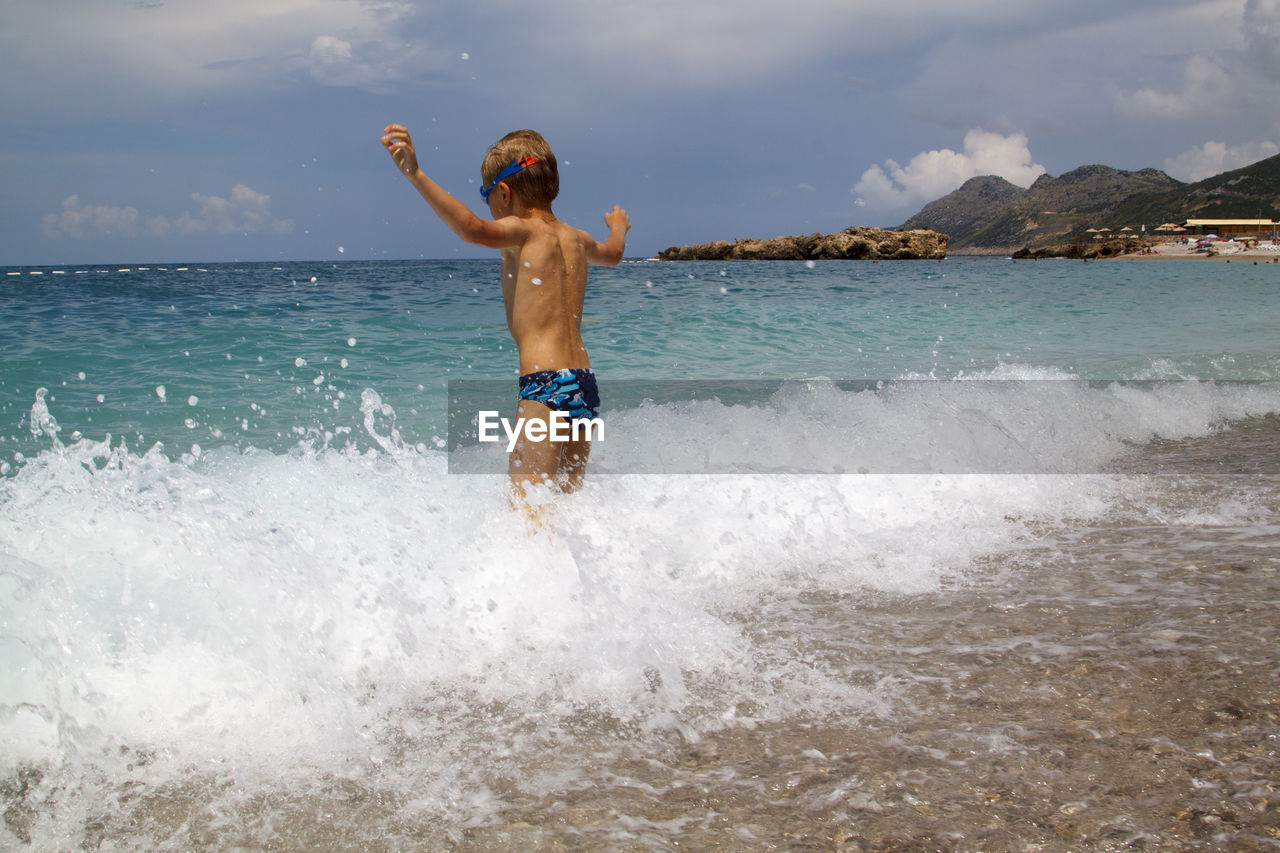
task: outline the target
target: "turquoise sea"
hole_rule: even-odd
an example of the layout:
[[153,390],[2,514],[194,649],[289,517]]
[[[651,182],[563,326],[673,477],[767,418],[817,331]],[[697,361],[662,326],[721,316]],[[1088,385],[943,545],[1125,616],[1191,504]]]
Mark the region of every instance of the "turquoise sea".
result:
[[[1026,594],[1048,563],[1027,551],[1139,518],[1167,521],[1171,541],[1192,543],[1229,530],[1258,554],[1277,554],[1276,447],[1268,440],[1226,472],[1233,437],[1280,434],[1280,263],[1086,262],[953,258],[942,262],[668,263],[637,261],[591,272],[583,333],[601,385],[606,431],[582,492],[555,500],[547,531],[531,537],[507,506],[503,475],[450,473],[449,383],[516,382],[516,356],[505,326],[495,260],[59,267],[0,269],[0,847],[73,849],[310,847],[316,838],[340,839],[333,849],[466,848],[476,832],[508,831],[566,849],[666,849],[711,825],[637,806],[689,783],[643,769],[649,758],[771,727],[795,733],[817,719],[849,728],[904,713],[911,690],[957,678],[928,638],[929,613],[919,603]],[[880,670],[842,643],[889,600],[903,606],[880,645],[914,662]],[[754,771],[745,757],[723,757],[707,791],[744,791]],[[605,803],[589,822],[563,810],[586,790]],[[970,723],[939,723],[937,749],[972,735]],[[725,829],[746,850],[761,829]],[[455,454],[500,462],[501,447]],[[797,741],[797,762],[817,760]]]

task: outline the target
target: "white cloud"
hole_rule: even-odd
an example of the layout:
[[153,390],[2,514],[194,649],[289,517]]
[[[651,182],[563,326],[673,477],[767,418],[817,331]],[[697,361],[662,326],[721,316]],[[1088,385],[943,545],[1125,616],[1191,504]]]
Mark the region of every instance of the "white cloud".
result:
[[1193,56],[1185,63],[1182,89],[1175,92],[1160,92],[1148,87],[1134,92],[1116,91],[1114,98],[1116,109],[1126,116],[1144,119],[1178,119],[1213,113],[1222,109],[1222,99],[1229,97],[1232,88],[1231,77],[1227,70],[1212,60],[1203,56]]
[[352,35],[354,42],[328,34],[319,35],[312,41],[307,53],[307,68],[312,78],[325,85],[337,87],[359,87],[383,93],[393,92],[395,84],[440,70],[447,64],[441,52],[434,52],[424,44],[397,43],[385,31]]
[[315,74],[316,69],[324,69],[339,66],[349,65],[352,61],[352,45],[348,42],[329,35],[322,35],[314,39],[310,48],[309,56]]
[[1280,145],[1270,141],[1248,143],[1230,147],[1221,142],[1211,141],[1198,148],[1193,148],[1165,161],[1164,166],[1167,173],[1180,180],[1194,182],[1228,171],[1239,168],[1280,153]]
[[59,212],[46,215],[43,219],[44,233],[50,237],[119,237],[189,235],[212,233],[222,234],[259,232],[288,233],[293,230],[293,221],[272,219],[270,209],[270,197],[242,184],[233,187],[229,198],[192,193],[191,198],[199,207],[198,212],[185,211],[179,216],[170,218],[162,215],[142,216],[136,208],[82,203],[78,195],[72,195],[63,201]]
[[138,232],[139,214],[137,208],[82,204],[78,196],[73,194],[63,201],[59,213],[46,215],[43,220],[45,235],[55,237],[63,236],[78,238],[86,235],[116,237],[135,236]]
[[1026,134],[1015,133],[1005,136],[975,128],[966,134],[962,153],[947,149],[926,151],[916,155],[905,167],[892,160],[887,160],[883,166],[874,165],[867,169],[853,188],[858,206],[892,209],[925,204],[955,190],[970,178],[982,175],[998,175],[1017,185],[1026,187],[1047,170],[1041,165],[1033,162]]

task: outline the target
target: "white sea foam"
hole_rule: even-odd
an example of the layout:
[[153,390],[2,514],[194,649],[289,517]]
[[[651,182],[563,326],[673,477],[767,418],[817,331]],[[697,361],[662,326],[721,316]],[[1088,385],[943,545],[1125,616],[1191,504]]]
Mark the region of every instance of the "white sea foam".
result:
[[[754,648],[725,615],[787,582],[838,591],[930,589],[976,554],[1010,539],[1005,515],[1071,497],[1025,478],[995,493],[980,479],[869,478],[601,478],[558,506],[549,532],[529,538],[494,478],[447,476],[440,455],[323,453],[274,456],[211,451],[199,465],[83,442],[62,452],[43,454],[5,482],[9,622],[30,662],[47,677],[20,702],[64,753],[107,744],[160,750],[196,763],[240,750],[269,764],[323,748],[364,748],[389,714],[445,687],[465,687],[488,702],[549,699],[652,720],[697,703],[687,695],[686,674],[730,674],[729,695],[742,691],[760,700],[758,678],[802,684],[801,698],[781,689],[771,701],[783,713],[827,690],[829,702],[851,699],[839,685],[821,685],[778,650]],[[648,695],[654,671],[664,688]]]
[[[659,403],[647,400],[634,408],[606,413],[610,437],[592,453],[597,470],[615,473],[1014,474],[1095,473],[1104,470],[1127,450],[1156,438],[1177,439],[1200,434],[1232,420],[1280,411],[1280,383],[1086,383],[1052,370],[1003,368],[961,381],[909,380],[847,390],[826,379],[788,382],[766,398],[747,403],[721,401],[713,389],[702,392],[712,398]],[[501,460],[488,453],[488,471]],[[464,453],[455,467],[467,468]]]

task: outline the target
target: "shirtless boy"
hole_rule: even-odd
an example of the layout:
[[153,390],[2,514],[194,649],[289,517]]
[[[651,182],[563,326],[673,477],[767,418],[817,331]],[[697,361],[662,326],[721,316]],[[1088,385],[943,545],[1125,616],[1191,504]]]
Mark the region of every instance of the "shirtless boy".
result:
[[[482,195],[493,218],[483,220],[421,172],[409,131],[394,123],[385,129],[382,142],[399,168],[445,224],[466,242],[502,251],[501,281],[508,326],[519,352],[520,372],[518,418],[543,420],[547,428],[541,434],[551,436],[551,410],[563,411],[572,419],[596,417],[600,403],[596,382],[580,332],[588,264],[615,266],[622,260],[630,219],[619,205],[603,216],[610,232],[603,242],[556,219],[550,207],[559,190],[557,160],[542,135],[530,130],[515,131],[492,145],[481,164]],[[527,427],[510,455],[509,474],[513,497],[536,515],[528,503],[528,487],[542,483],[566,493],[575,490],[583,480],[590,447],[589,438],[560,442],[529,440]]]

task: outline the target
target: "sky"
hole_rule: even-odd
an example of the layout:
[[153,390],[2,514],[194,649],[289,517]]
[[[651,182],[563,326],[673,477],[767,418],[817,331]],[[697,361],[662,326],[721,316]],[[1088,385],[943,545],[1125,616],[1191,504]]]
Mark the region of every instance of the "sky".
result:
[[546,135],[561,164],[556,216],[604,237],[603,212],[620,203],[632,216],[627,255],[648,256],[670,245],[839,230],[856,225],[893,227],[974,175],[997,174],[1020,186],[1094,162],[1132,171],[1153,166],[1189,182],[1280,152],[1280,0],[915,0],[895,4],[862,0],[541,0],[539,4],[477,0],[0,0],[5,25],[0,34],[0,266],[104,263],[341,260],[484,257],[493,253],[458,242],[396,170],[378,140],[386,123],[401,122],[412,132],[424,171],[479,213],[478,164],[489,145],[510,130],[531,126]]

